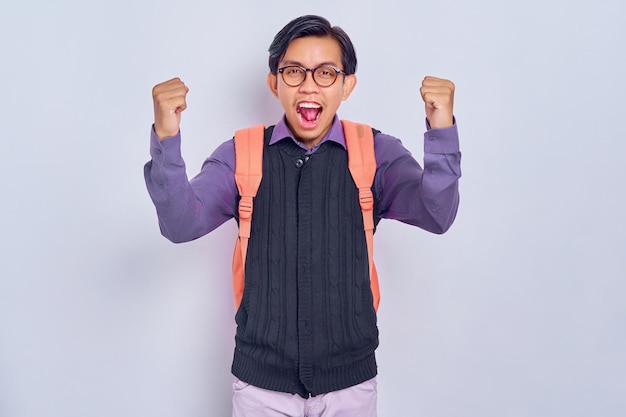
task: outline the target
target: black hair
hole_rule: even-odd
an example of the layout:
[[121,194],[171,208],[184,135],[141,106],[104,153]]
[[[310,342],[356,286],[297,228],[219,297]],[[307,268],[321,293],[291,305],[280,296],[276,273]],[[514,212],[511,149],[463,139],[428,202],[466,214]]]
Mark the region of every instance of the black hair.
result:
[[330,37],[334,39],[339,43],[342,53],[342,61],[343,69],[346,74],[355,74],[357,67],[357,61],[355,49],[350,39],[343,29],[337,26],[332,26],[328,20],[320,16],[310,15],[304,15],[293,20],[277,33],[269,48],[269,68],[271,73],[277,73],[279,61],[283,58],[290,43],[295,39],[309,36],[326,37]]

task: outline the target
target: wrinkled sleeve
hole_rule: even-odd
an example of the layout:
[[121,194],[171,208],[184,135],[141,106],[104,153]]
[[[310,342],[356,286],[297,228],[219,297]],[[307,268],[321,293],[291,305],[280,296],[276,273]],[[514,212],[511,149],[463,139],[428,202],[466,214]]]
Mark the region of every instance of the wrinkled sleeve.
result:
[[204,163],[200,172],[193,179],[188,180],[185,163],[182,157],[180,148],[181,142],[180,132],[175,136],[160,141],[152,128],[150,143],[151,160],[144,165],[144,175],[148,192],[156,208],[161,233],[172,242],[178,243],[194,240],[210,232],[234,216],[236,211],[238,195],[234,178],[234,144],[232,140],[222,143]]
[[382,133],[375,136],[375,151],[378,166],[374,184],[374,191],[377,202],[377,215],[382,218],[394,219],[439,234],[446,232],[454,221],[459,206],[459,190],[458,185],[461,175],[459,142],[456,121],[453,126],[441,129],[428,129],[424,135],[424,155],[423,168],[397,138]]

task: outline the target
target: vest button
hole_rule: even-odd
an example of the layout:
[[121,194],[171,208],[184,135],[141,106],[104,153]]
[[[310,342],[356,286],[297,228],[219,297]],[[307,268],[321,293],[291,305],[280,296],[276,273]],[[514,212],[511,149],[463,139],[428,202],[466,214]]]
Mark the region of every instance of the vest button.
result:
[[304,162],[302,159],[297,159],[295,163],[295,165],[297,168],[301,168],[303,166]]

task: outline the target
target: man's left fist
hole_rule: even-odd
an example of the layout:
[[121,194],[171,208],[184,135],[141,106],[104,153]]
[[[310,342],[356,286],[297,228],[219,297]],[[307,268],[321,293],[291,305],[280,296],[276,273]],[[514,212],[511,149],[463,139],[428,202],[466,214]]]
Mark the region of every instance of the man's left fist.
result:
[[453,125],[453,106],[455,85],[451,81],[430,76],[426,76],[422,82],[420,93],[425,103],[426,116],[431,128],[445,128]]

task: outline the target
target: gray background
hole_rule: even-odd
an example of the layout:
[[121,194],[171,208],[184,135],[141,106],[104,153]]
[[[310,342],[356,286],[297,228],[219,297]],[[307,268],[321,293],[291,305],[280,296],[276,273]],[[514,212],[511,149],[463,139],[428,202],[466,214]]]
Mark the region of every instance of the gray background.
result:
[[275,33],[292,18],[307,13],[322,14],[347,31],[355,42],[360,63],[357,90],[340,110],[340,117],[366,122],[400,138],[421,161],[424,112],[417,88],[425,74],[449,78],[457,84],[456,109],[463,151],[462,203],[456,222],[447,234],[439,237],[392,221],[382,221],[376,239],[376,256],[382,283],[379,362],[380,416],[485,417],[626,416],[625,289],[625,127],[624,3],[619,1],[416,1],[217,2],[32,0],[2,4],[0,11],[1,141],[0,417],[227,416],[230,412],[230,365],[234,331],[229,269],[236,228],[232,221],[198,241],[177,246],[162,238],[142,178],[152,118],[151,86],[178,75],[190,86],[189,107],[183,116],[183,153],[193,176],[207,155],[238,128],[261,122],[273,125],[282,111],[265,86],[267,49]]

